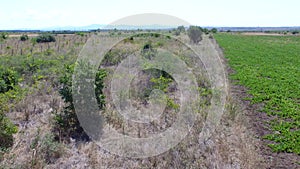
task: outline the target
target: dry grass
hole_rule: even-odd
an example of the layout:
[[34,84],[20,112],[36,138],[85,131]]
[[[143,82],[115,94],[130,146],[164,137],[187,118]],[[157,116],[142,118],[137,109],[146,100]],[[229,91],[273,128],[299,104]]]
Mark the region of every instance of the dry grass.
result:
[[[199,137],[203,126],[204,118],[199,117],[196,121],[189,135],[179,144],[167,152],[157,156],[143,159],[124,158],[110,153],[92,142],[76,142],[72,139],[67,143],[58,143],[51,138],[51,134],[53,127],[53,120],[52,111],[59,111],[62,107],[62,102],[57,92],[46,83],[43,83],[20,103],[16,106],[15,111],[8,114],[11,118],[19,127],[19,131],[15,136],[15,142],[10,152],[5,154],[5,159],[0,163],[2,167],[13,168],[115,168],[185,168],[263,168],[260,161],[256,146],[259,143],[253,138],[253,134],[247,128],[247,119],[244,114],[244,110],[234,98],[229,98],[227,108],[220,126],[212,136],[206,143],[200,142]],[[120,119],[115,118],[115,112],[106,112],[110,117],[112,122],[118,123]],[[119,128],[123,128],[121,124],[116,124]]]

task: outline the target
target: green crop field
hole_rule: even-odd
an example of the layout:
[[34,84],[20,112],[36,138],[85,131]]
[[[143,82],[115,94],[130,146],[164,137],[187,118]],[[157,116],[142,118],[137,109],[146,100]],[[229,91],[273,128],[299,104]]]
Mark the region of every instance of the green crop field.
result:
[[274,142],[268,145],[276,152],[293,152],[300,155],[300,38],[296,36],[255,36],[223,34],[216,34],[215,37],[220,46],[224,49],[225,56],[228,60],[230,67],[235,71],[230,77],[239,84],[248,88],[248,92],[253,97],[249,98],[240,98],[243,99],[250,100],[252,104],[263,103],[263,108],[259,110],[262,113],[267,113],[273,120],[269,122],[272,133],[263,137]]

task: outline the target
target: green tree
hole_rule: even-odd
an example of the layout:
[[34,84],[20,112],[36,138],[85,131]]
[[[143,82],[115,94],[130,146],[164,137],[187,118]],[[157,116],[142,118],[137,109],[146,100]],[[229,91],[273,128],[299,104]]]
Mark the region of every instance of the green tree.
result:
[[11,122],[9,118],[7,118],[5,114],[9,109],[8,103],[12,101],[15,96],[14,92],[13,90],[18,83],[18,77],[17,72],[11,69],[5,69],[0,67],[0,161],[1,159],[1,149],[4,148],[4,149],[9,147],[12,146],[13,142],[13,137],[12,135],[17,132],[17,127]]
[[212,28],[211,31],[211,32],[215,34],[216,32],[217,34],[217,29],[216,28]]
[[191,41],[191,42],[196,44],[200,42],[202,39],[202,35],[203,33],[201,27],[195,26],[190,26],[188,30],[188,35]]
[[10,35],[6,32],[1,32],[0,37],[0,39],[3,39],[4,40],[8,38],[9,36]]
[[16,84],[17,86],[18,82],[18,76],[16,71],[10,69],[2,70],[0,68],[0,93],[4,93],[8,91],[13,89]]
[[183,26],[178,26],[177,30],[180,32],[185,32],[185,27]]
[[206,35],[209,34],[209,30],[207,28],[203,28],[202,30]]
[[21,42],[22,41],[27,41],[29,39],[28,35],[24,34],[20,37]]
[[[81,126],[76,114],[74,102],[79,100],[73,100],[72,86],[73,84],[72,77],[74,72],[75,64],[71,65],[65,65],[65,69],[64,74],[60,78],[60,82],[62,86],[59,92],[66,105],[62,112],[56,114],[55,119],[57,125],[55,129],[59,131],[60,135],[63,139],[71,137],[77,140],[89,140],[89,136],[85,132]],[[103,69],[99,69],[96,73],[95,86],[95,90],[96,98],[98,105],[99,109],[103,109],[105,105],[105,96],[102,91],[104,87],[104,79],[108,73]],[[77,63],[81,67],[85,67],[82,69],[87,69],[87,72],[84,71],[80,73],[86,74],[90,73],[91,66],[87,63]],[[84,81],[87,79],[78,79]],[[85,82],[77,82],[83,84]]]
[[54,36],[50,34],[43,34],[39,36],[38,36],[36,40],[37,43],[42,43],[51,42],[55,42],[56,40]]

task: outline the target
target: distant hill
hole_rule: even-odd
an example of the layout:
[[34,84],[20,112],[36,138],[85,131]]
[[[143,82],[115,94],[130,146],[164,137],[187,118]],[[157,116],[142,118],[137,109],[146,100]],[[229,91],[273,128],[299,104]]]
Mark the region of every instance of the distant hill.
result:
[[105,27],[105,25],[99,24],[91,24],[93,25],[83,26],[71,26],[55,27],[49,27],[40,29],[40,30],[45,31],[50,31],[54,30],[58,31],[63,30],[80,31],[86,31],[98,29],[104,27]]
[[[177,26],[159,25],[144,25],[140,26],[124,25],[115,25],[95,24],[91,24],[93,25],[83,26],[61,26],[63,27],[57,26],[38,29],[23,28],[12,30],[0,30],[0,32],[4,31],[13,32],[22,32],[27,31],[25,32],[30,32],[35,31],[33,32],[44,31],[62,31],[66,30],[71,31],[87,31],[100,29],[105,30],[115,29],[124,30],[151,29],[170,29],[177,28]],[[255,32],[276,31],[291,31],[300,30],[300,26],[294,27],[287,27],[289,26],[283,27],[219,27],[203,26],[201,27],[209,29],[216,28],[220,31],[230,31],[234,32],[238,31],[242,32],[247,31]]]

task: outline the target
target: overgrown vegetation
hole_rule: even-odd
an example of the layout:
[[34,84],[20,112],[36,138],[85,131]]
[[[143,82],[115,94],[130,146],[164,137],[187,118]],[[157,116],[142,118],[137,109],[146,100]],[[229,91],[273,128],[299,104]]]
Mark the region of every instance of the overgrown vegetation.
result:
[[190,38],[191,42],[196,44],[200,42],[202,39],[202,34],[203,32],[201,27],[195,26],[190,26],[188,30],[187,30],[189,38]]
[[[60,138],[64,139],[73,138],[73,139],[86,141],[90,139],[81,126],[76,114],[75,110],[73,97],[72,94],[72,76],[74,72],[74,68],[75,64],[71,64],[73,65],[65,65],[65,69],[64,73],[60,78],[60,83],[62,84],[62,88],[59,91],[60,94],[65,103],[65,106],[62,112],[56,112],[55,117],[55,121],[57,125],[57,127],[55,128],[58,132]],[[96,74],[95,81],[95,92],[98,105],[99,109],[103,109],[105,105],[105,97],[102,91],[102,90],[104,86],[103,82],[105,77],[106,77],[107,73],[104,69],[100,69]]]
[[[16,46],[23,36],[27,39],[28,36],[23,35],[20,37],[12,37],[7,39],[8,35],[4,34],[6,38],[6,42],[8,46],[7,49],[1,48],[0,49],[1,58],[0,56],[0,156],[13,145],[13,136],[18,130],[17,126],[7,117],[7,113],[15,111],[15,105],[19,103],[23,99],[29,95],[28,90],[34,91],[40,83],[50,82],[52,88],[57,88],[59,84],[57,77],[64,71],[63,66],[64,63],[69,64],[73,62],[74,52],[67,55],[59,53],[59,51],[51,49],[52,46],[47,46],[48,50],[41,50],[43,46],[35,46],[29,42],[25,41]],[[20,114],[23,114],[28,119],[26,110],[21,110]],[[13,51],[9,54],[2,52],[8,49]]]
[[235,73],[231,75],[231,78],[237,81],[237,84],[245,85],[248,89],[248,93],[253,96],[250,98],[243,98],[251,101],[252,104],[263,103],[263,108],[259,111],[266,113],[274,119],[270,122],[272,133],[263,137],[274,142],[269,145],[275,152],[292,152],[300,155],[300,104],[299,100],[300,92],[300,73],[299,69],[300,61],[300,55],[299,51],[300,47],[300,40],[298,37],[290,36],[283,36],[279,37],[273,36],[251,36],[220,34],[214,35],[219,43],[224,49],[225,55],[228,58],[230,66],[235,70]]
[[25,41],[29,39],[28,35],[24,34],[20,37],[21,42],[22,41]]
[[6,69],[2,68],[0,64],[0,148],[6,148],[10,147],[13,143],[12,133],[13,134],[17,132],[17,127],[5,116],[5,112],[9,109],[9,104],[8,106],[10,99],[12,99],[16,96],[14,93],[13,89],[17,88],[18,83],[19,79],[17,72],[13,70],[8,68]]
[[1,32],[0,35],[0,41],[3,40],[7,39],[9,36],[10,35],[6,32]]
[[40,129],[38,129],[38,132],[30,146],[30,148],[34,150],[35,154],[34,154],[30,164],[26,164],[31,168],[36,168],[44,166],[47,164],[50,164],[55,162],[63,153],[64,149],[63,150],[63,145],[56,141],[53,134],[49,133],[47,133],[42,136],[41,137],[42,134]]
[[55,37],[53,35],[49,34],[43,34],[41,35],[36,38],[36,42],[39,43],[54,42],[56,41]]

